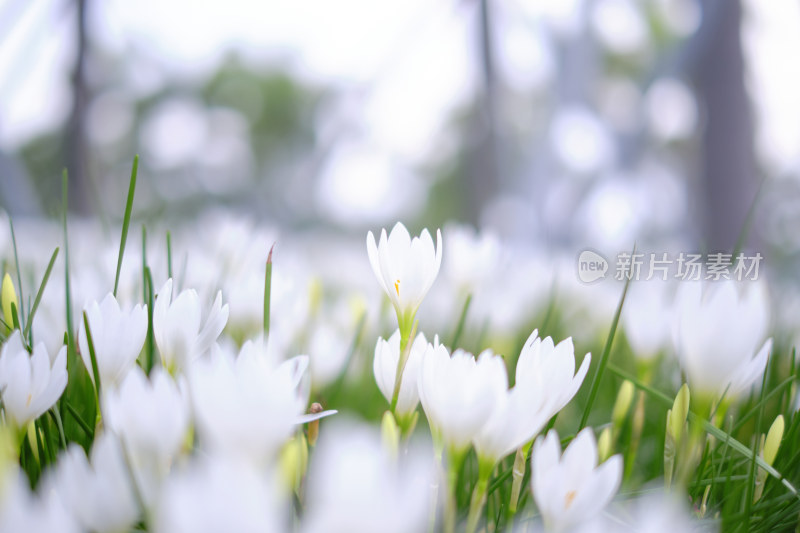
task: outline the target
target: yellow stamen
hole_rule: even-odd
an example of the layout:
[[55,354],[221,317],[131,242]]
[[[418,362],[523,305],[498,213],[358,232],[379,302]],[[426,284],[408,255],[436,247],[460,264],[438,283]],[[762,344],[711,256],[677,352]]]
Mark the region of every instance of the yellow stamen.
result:
[[574,491],[568,491],[565,497],[565,509],[569,508],[573,502],[576,496],[576,491],[572,490]]
[[399,279],[395,281],[394,286],[398,297],[400,296],[399,293],[399,287],[400,281]]
[[31,403],[32,399],[32,394],[30,394],[27,396],[26,407],[29,407]]

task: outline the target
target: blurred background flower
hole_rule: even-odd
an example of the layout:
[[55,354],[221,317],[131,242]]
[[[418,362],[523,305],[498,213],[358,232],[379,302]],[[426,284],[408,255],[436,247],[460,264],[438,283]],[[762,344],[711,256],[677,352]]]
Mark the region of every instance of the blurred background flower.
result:
[[785,230],[800,214],[788,199],[800,197],[800,105],[796,100],[800,79],[790,55],[799,42],[800,7],[745,0],[721,3],[708,0],[439,1],[433,5],[419,0],[377,4],[363,0],[282,2],[130,2],[85,0],[0,1],[0,202],[10,214],[53,214],[59,204],[61,168],[70,171],[70,209],[106,220],[120,217],[132,153],[142,154],[136,217],[185,217],[217,204],[282,228],[332,227],[355,234],[403,219],[414,228],[456,220],[487,228],[497,235],[574,251],[586,245],[615,253],[637,240],[665,248],[732,249],[761,182],[765,178],[750,242],[792,265],[800,247],[795,234]]

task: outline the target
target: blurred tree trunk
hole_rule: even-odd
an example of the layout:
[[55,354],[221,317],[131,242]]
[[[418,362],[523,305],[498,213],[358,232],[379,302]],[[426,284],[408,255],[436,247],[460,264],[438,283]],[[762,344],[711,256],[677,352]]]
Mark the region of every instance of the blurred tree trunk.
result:
[[740,31],[742,9],[740,0],[701,0],[703,23],[700,29],[704,34],[705,44],[695,66],[697,93],[705,110],[702,153],[701,218],[703,222],[705,242],[709,251],[731,251],[741,231],[749,208],[755,196],[758,184],[753,145],[753,125],[749,101],[744,82],[744,67]]
[[73,104],[71,114],[68,121],[65,139],[65,150],[69,175],[69,205],[72,211],[82,214],[90,213],[88,166],[87,162],[88,150],[86,136],[86,114],[89,97],[86,75],[87,37],[87,7],[88,0],[75,0],[77,11],[77,26],[76,31],[77,47],[75,64],[72,76],[73,96]]
[[41,206],[36,192],[24,167],[15,159],[0,151],[0,206],[13,216],[28,215],[41,215]]
[[473,224],[479,225],[482,213],[488,202],[497,194],[501,178],[500,163],[498,153],[496,96],[497,91],[492,42],[492,24],[489,0],[479,0],[480,7],[479,16],[479,28],[481,69],[483,80],[483,90],[477,103],[474,130],[476,134],[468,156],[465,177],[467,181],[465,190],[467,210],[466,219]]

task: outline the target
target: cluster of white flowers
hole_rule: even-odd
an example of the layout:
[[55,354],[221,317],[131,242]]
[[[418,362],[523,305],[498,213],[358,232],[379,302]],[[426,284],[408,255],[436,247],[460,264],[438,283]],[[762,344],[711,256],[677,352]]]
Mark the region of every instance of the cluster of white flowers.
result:
[[[199,248],[175,247],[171,258],[157,247],[129,248],[117,293],[105,292],[114,284],[115,250],[97,250],[95,230],[85,228],[71,246],[70,285],[53,274],[33,318],[30,302],[21,302],[10,277],[3,283],[0,364],[0,531],[253,531],[348,532],[454,530],[476,531],[482,524],[490,484],[503,464],[509,467],[507,504],[515,511],[526,490],[533,496],[524,520],[508,522],[510,527],[553,530],[614,530],[605,521],[623,479],[623,459],[596,440],[594,427],[559,419],[558,434],[551,426],[585,384],[593,358],[588,353],[577,361],[572,337],[554,340],[528,325],[547,305],[554,284],[566,302],[587,299],[576,314],[564,310],[567,325],[592,338],[613,313],[615,292],[597,285],[575,292],[575,275],[568,282],[533,249],[508,245],[492,235],[456,227],[412,237],[402,224],[367,237],[367,250],[324,235],[288,243],[272,274],[270,290],[271,325],[264,329],[264,254],[277,235],[248,224],[215,217]],[[710,401],[734,401],[762,376],[772,341],[763,344],[767,326],[764,295],[755,288],[742,297],[737,287],[722,284],[709,291],[698,284],[679,291],[672,314],[632,293],[623,321],[629,344],[644,346],[636,353],[658,353],[671,343],[693,393]],[[364,338],[375,382],[368,385],[389,404],[381,429],[338,412],[333,391],[350,386],[370,363],[357,347]],[[478,464],[468,514],[456,512],[458,483],[468,459]],[[524,330],[528,338],[521,346],[494,340]],[[154,287],[131,264],[150,264]],[[450,334],[463,307],[461,344]],[[47,256],[36,250],[31,271],[40,272]],[[690,523],[683,508],[667,512]],[[385,297],[366,273],[371,268]],[[473,356],[464,346],[480,347]],[[2,232],[0,250],[7,255]]]
[[[371,233],[367,237],[370,262],[381,286],[390,298],[397,313],[399,328],[388,340],[378,339],[375,351],[374,367],[375,379],[391,407],[399,427],[405,432],[420,400],[433,436],[434,448],[447,451],[445,464],[453,481],[471,445],[475,447],[481,469],[466,530],[475,531],[477,518],[484,501],[489,477],[500,460],[531,442],[542,429],[576,394],[588,371],[592,355],[587,354],[576,374],[573,342],[571,337],[555,345],[550,336],[542,340],[535,329],[526,342],[517,361],[514,386],[510,388],[504,359],[488,348],[476,356],[461,349],[452,352],[436,338],[429,344],[421,332],[413,341],[409,338],[418,308],[438,273],[442,255],[441,238],[435,248],[427,230],[413,240],[403,225],[398,222],[387,239],[385,229],[377,246]],[[538,440],[533,453],[533,493],[545,521],[555,527],[591,520],[615,494],[621,479],[621,460],[617,455],[605,463],[601,469],[595,469],[598,457],[593,432],[586,428],[559,461],[560,446],[556,433],[552,431],[542,445]],[[572,502],[581,486],[586,490],[574,507]],[[456,525],[445,517],[444,529],[451,530]],[[566,487],[553,493],[552,483]]]

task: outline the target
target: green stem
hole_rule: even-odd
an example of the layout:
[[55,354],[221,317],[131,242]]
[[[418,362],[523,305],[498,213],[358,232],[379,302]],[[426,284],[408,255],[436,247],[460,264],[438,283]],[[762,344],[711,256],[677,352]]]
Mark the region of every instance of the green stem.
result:
[[444,518],[444,529],[445,533],[454,533],[456,524],[457,514],[457,492],[459,472],[466,456],[466,450],[456,450],[450,449],[448,464],[448,495]]
[[516,513],[525,472],[526,462],[526,454],[523,448],[519,448],[516,453],[514,464],[512,468],[512,489],[509,502],[508,512],[510,518]]
[[479,469],[479,478],[473,492],[468,516],[466,533],[474,533],[477,529],[480,518],[481,511],[482,511],[486,501],[488,487],[488,483],[493,467],[493,462],[480,460]]
[[269,252],[266,264],[264,290],[263,313],[263,332],[265,341],[268,340],[270,327],[270,314],[271,292],[272,264],[272,255],[274,248],[274,243]]
[[461,337],[466,319],[467,314],[471,303],[472,297],[471,293],[467,295],[467,296],[459,318],[453,338],[450,345],[451,349],[455,350],[459,341]]
[[[438,502],[439,484],[438,480],[443,478],[443,475],[437,475],[431,487],[431,501],[428,532],[431,533],[435,532],[437,510]],[[437,469],[443,468],[442,460],[443,450],[443,446],[435,431],[432,432],[435,461]],[[439,470],[438,474],[443,474],[443,470]]]
[[410,329],[406,326],[409,322],[401,322],[400,332],[401,336],[400,341],[400,356],[398,360],[391,404],[390,408],[392,412],[396,417],[396,408],[399,396],[402,380],[403,373],[413,345],[413,340],[416,335],[418,322],[414,320],[413,325]]

